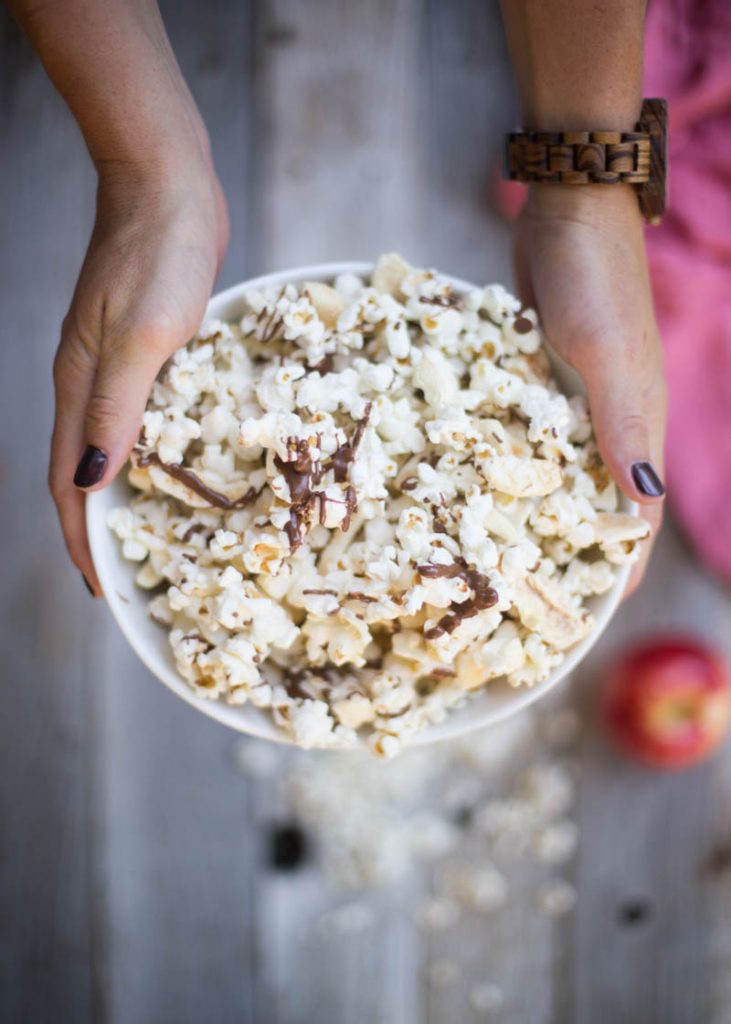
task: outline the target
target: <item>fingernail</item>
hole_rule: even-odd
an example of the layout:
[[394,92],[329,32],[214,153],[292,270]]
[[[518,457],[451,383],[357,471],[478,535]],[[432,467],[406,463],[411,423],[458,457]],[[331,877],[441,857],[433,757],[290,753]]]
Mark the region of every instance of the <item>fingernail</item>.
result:
[[86,588],[91,596],[94,597],[96,596],[94,591],[91,585],[83,573],[82,575],[82,579],[84,583]]
[[100,449],[88,444],[80,460],[74,476],[74,483],[77,487],[86,488],[97,484],[102,478],[108,462],[108,456]]
[[633,464],[631,468],[632,477],[637,488],[642,494],[651,497],[658,497],[665,494],[665,488],[660,478],[652,465],[649,461],[638,461]]

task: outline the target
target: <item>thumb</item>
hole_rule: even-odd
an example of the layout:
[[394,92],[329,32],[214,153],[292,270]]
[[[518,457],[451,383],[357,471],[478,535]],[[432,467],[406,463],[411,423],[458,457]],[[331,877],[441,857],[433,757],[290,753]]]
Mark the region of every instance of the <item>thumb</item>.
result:
[[132,448],[138,439],[145,406],[155,378],[164,360],[176,346],[167,344],[168,332],[164,330],[157,332],[148,328],[108,343],[102,351],[84,416],[84,440],[86,444],[74,476],[74,485],[85,490],[96,490],[111,482],[126,461]]
[[643,364],[642,352],[622,352],[612,345],[595,345],[577,361],[577,368],[586,382],[592,421],[603,461],[618,484],[629,498],[644,505],[658,503],[664,494],[663,471],[663,444],[666,398],[661,369]]

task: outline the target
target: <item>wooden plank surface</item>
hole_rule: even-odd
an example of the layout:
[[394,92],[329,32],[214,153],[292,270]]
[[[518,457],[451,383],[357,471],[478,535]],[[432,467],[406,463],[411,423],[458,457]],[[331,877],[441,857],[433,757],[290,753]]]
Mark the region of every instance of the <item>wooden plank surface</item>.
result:
[[418,157],[418,80],[420,3],[416,0],[378,0],[364,5],[327,0],[308,5],[291,0],[274,0],[261,6],[255,48],[258,56],[255,178],[259,254],[265,270],[327,260],[372,258],[388,246],[411,251],[415,242],[422,175]]
[[[193,713],[158,685],[138,662],[110,619],[106,620],[104,664],[100,684],[97,814],[101,833],[97,851],[97,888],[105,919],[104,972],[107,1016],[113,1022],[155,1021],[182,1024],[214,1018],[218,1023],[254,1021],[253,971],[256,954],[253,906],[260,838],[250,825],[250,793],[246,782],[234,769],[230,754],[233,738],[229,732]],[[221,276],[225,284],[246,276],[252,257],[250,234],[249,146],[251,14],[248,4],[175,2],[161,5],[179,60],[210,129],[218,170],[229,198],[233,241]]]
[[0,367],[3,397],[0,407],[0,607],[2,611],[0,745],[0,1020],[39,1021],[61,1014],[65,1019],[90,1020],[95,1003],[96,921],[90,887],[90,855],[94,669],[103,610],[94,608],[78,575],[69,567],[45,485],[48,442],[52,417],[50,363],[88,232],[93,205],[93,177],[71,118],[46,81],[45,75],[3,8],[0,12],[2,47],[0,122],[2,129],[0,228],[0,284],[2,317]]
[[[175,701],[136,661],[102,608],[93,605],[66,559],[45,490],[45,457],[51,418],[50,361],[92,218],[93,177],[75,127],[4,11],[0,11],[2,162],[0,293],[2,308],[0,435],[0,532],[2,633],[0,751],[0,1017],[1,1021],[250,1022],[257,1024],[470,1024],[486,1019],[469,1004],[473,985],[490,980],[501,987],[506,1005],[488,1019],[520,1024],[729,1024],[731,1020],[731,889],[728,866],[731,753],[684,776],[660,777],[619,762],[589,725],[580,749],[580,853],[568,872],[580,890],[575,917],[552,922],[534,910],[532,868],[515,869],[510,902],[495,915],[469,916],[440,934],[419,931],[412,913],[432,889],[431,873],[419,868],[397,886],[350,896],[327,883],[315,865],[287,874],[270,870],[265,855],[270,825],[291,815],[278,781],[295,763],[282,751],[275,774],[253,780],[237,770],[235,736]],[[165,0],[162,9],[180,62],[206,119],[232,215],[232,243],[221,281],[224,286],[258,271],[324,259],[371,258],[386,247],[476,280],[509,278],[509,232],[489,210],[489,180],[501,133],[514,123],[515,107],[497,6],[475,0],[446,4],[433,0],[211,2]],[[622,609],[612,630],[577,676],[571,697],[588,711],[601,667],[626,640],[660,627],[692,629],[731,652],[729,592],[702,573],[672,527],[666,529],[644,589]],[[371,924],[351,932],[321,927],[333,909],[356,899]],[[431,967],[447,959],[460,964],[460,982],[435,989],[423,980]],[[548,756],[540,734],[528,745],[529,760]]]
[[[589,731],[583,752],[583,780],[580,816],[583,838],[577,870],[581,896],[576,920],[574,974],[575,1019],[605,1022],[620,1020],[698,1021],[731,1019],[731,1004],[728,1000],[729,919],[719,909],[729,907],[729,866],[713,852],[728,847],[727,813],[731,751],[687,773],[664,775],[638,769],[612,755],[595,731]],[[731,655],[728,626],[731,607],[728,591],[701,571],[670,522],[665,528],[642,589],[622,607],[609,635],[600,642],[576,680],[588,702],[600,671],[615,650],[650,633],[692,632]],[[627,921],[626,908],[638,904],[644,909],[640,921]]]

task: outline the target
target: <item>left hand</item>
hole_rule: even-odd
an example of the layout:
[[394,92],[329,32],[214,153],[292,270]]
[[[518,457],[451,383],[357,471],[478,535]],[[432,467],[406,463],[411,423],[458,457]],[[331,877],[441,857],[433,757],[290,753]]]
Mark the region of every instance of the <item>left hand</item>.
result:
[[633,571],[627,591],[631,593],[641,580],[662,515],[662,494],[649,494],[646,490],[661,490],[666,403],[662,353],[654,313],[644,244],[643,225],[637,198],[631,186],[568,186],[533,185],[516,226],[515,259],[518,288],[522,301],[538,310],[548,341],[557,352],[580,373],[586,385],[593,424],[602,457],[623,492],[642,506],[641,513],[651,524],[653,533]]
[[211,163],[194,160],[195,151],[167,172],[106,165],[100,169],[96,223],[69,312],[65,320],[54,366],[56,409],[49,474],[49,482],[71,558],[96,596],[102,593],[90,553],[84,516],[85,492],[106,487],[123,466],[139,435],[143,412],[155,377],[165,360],[192,337],[200,325],[227,242],[228,228],[225,201]]

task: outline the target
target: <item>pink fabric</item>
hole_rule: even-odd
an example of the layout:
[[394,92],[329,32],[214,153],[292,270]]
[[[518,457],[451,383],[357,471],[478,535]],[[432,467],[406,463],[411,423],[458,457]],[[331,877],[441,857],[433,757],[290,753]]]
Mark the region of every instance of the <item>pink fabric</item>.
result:
[[[652,0],[647,17],[645,55],[645,95],[667,97],[670,109],[670,204],[661,227],[647,229],[647,242],[657,312],[665,350],[669,395],[669,411],[666,459],[669,499],[703,561],[731,580],[731,0]],[[523,185],[493,179],[493,200],[499,212],[510,221],[516,217],[526,194]]]
[[703,560],[731,580],[731,4],[726,0],[654,0],[649,9],[646,30],[645,96],[667,96],[670,106],[670,205],[662,226],[648,230],[647,241],[657,312],[665,349],[669,392],[669,415],[666,453],[669,494],[675,510]]

